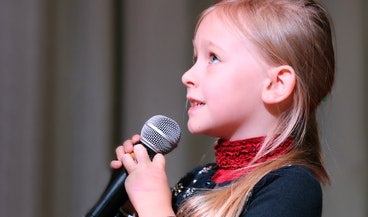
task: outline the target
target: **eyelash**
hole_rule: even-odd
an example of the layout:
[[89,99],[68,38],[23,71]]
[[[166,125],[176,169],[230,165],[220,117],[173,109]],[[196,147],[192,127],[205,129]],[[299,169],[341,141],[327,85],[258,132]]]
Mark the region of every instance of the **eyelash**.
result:
[[[220,61],[218,57],[214,53],[210,53],[209,56],[209,63],[211,64],[219,62]],[[192,62],[194,65],[197,61],[197,57],[195,54],[192,58]],[[213,62],[213,61],[217,61],[217,62]]]

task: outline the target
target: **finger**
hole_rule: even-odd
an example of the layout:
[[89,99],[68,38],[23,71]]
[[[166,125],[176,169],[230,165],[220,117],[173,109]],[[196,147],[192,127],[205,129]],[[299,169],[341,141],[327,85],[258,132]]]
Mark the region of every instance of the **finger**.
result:
[[131,173],[135,168],[137,164],[136,160],[130,155],[132,154],[124,154],[121,159],[124,166],[124,167],[128,173]]
[[120,145],[121,146],[118,146],[115,150],[116,156],[118,161],[119,160],[120,160],[123,154],[124,155],[125,154],[124,147]]
[[131,138],[133,144],[135,144],[139,142],[140,140],[140,135],[136,134],[132,136],[132,140]]
[[123,163],[119,160],[113,160],[115,161],[111,161],[110,166],[112,169],[117,169],[121,168],[122,164]]
[[133,152],[133,144],[132,140],[126,140],[122,145],[124,153],[125,155],[125,153],[129,153]]
[[143,145],[139,144],[138,144],[134,146],[134,153],[136,160],[140,163],[144,163],[149,162],[151,161],[148,154],[147,150]]

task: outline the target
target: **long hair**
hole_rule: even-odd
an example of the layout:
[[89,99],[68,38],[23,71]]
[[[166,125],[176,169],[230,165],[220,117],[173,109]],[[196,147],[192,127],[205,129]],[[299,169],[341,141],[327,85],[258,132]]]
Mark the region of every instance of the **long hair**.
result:
[[316,110],[323,98],[330,93],[334,82],[335,64],[331,22],[325,9],[318,3],[312,0],[223,0],[212,6],[203,12],[197,24],[197,28],[208,14],[214,13],[236,33],[250,40],[258,49],[265,60],[274,65],[289,65],[294,69],[296,76],[296,84],[293,93],[291,106],[281,113],[273,130],[269,133],[252,163],[276,149],[286,138],[291,137],[295,140],[291,152],[279,158],[267,161],[258,166],[252,172],[248,173],[232,184],[228,186],[203,192],[188,199],[179,209],[177,216],[207,216],[230,217],[239,216],[250,192],[256,183],[266,174],[284,166],[292,164],[302,165],[311,170],[317,179],[323,184],[329,183],[328,175],[323,165],[321,154],[321,148],[316,117]]

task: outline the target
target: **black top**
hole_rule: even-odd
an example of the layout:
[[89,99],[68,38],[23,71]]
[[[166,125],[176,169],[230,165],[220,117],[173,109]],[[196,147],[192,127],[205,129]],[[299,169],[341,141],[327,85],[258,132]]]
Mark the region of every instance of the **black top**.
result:
[[[322,211],[322,190],[320,184],[310,171],[302,166],[293,165],[281,168],[268,174],[259,181],[255,186],[250,197],[244,206],[241,217],[321,217]],[[217,169],[216,164],[207,164],[191,171],[179,181],[177,185],[173,189],[173,206],[175,213],[183,201],[187,198],[204,189],[211,189],[228,184],[230,182],[217,185],[210,179]]]

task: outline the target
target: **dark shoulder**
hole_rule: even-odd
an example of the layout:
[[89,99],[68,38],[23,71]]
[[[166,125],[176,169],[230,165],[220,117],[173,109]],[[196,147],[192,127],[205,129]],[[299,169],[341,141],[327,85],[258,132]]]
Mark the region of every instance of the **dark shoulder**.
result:
[[288,187],[292,187],[294,185],[301,187],[306,186],[304,185],[313,186],[319,188],[320,188],[320,182],[318,181],[310,170],[302,166],[296,165],[290,165],[292,166],[287,166],[274,171],[268,174],[264,177],[261,179],[259,183],[257,183],[256,187],[262,187],[262,185],[266,185],[272,183],[276,184],[283,183],[285,184],[288,183],[292,186],[288,186]]
[[295,165],[283,167],[268,174],[259,181],[254,188],[251,196],[246,206],[246,212],[244,216],[249,217],[253,216],[262,217],[290,217],[320,217],[322,212],[322,191],[320,183],[314,176],[311,171],[304,167]]

